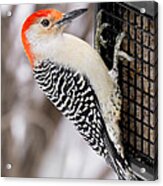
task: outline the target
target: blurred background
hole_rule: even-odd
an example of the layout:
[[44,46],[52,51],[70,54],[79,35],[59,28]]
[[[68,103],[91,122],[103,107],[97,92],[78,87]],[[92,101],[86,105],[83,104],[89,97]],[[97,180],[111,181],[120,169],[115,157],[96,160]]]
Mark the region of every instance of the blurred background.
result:
[[116,176],[109,167],[107,167],[104,160],[95,154],[95,153],[80,136],[71,123],[59,113],[45,97],[38,87],[33,78],[32,71],[28,61],[25,55],[21,41],[21,28],[23,23],[27,16],[37,10],[47,8],[55,8],[61,11],[65,12],[79,8],[89,8],[88,13],[84,16],[82,16],[69,26],[66,31],[80,37],[88,42],[92,45],[93,41],[93,29],[94,11],[93,4],[83,3],[72,3],[68,4],[42,5],[35,5],[33,4],[12,6],[10,5],[1,5],[1,39],[2,43],[1,58],[2,63],[1,66],[2,81],[1,96],[2,117],[1,121],[2,125],[1,129],[2,135],[2,159],[1,172],[2,176],[31,177],[44,177],[67,178],[85,178],[108,179],[116,179]]

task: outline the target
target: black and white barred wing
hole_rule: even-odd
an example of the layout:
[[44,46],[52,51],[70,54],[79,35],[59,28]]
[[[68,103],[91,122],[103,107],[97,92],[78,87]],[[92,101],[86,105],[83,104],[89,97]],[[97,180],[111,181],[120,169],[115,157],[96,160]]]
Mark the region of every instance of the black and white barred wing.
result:
[[92,87],[86,77],[78,72],[75,72],[69,68],[63,67],[49,61],[45,61],[47,62],[42,62],[40,66],[36,67],[34,70],[34,76],[37,82],[48,98],[68,119],[72,121],[79,132],[95,151],[100,155],[104,157],[107,155],[107,151],[105,147],[103,133],[103,126],[102,122],[103,120],[100,111],[100,109],[97,98]]
[[[34,72],[34,76],[40,88],[41,88],[48,98],[68,119],[72,121],[79,132],[89,144],[98,154],[104,157],[106,161],[110,164],[117,174],[120,179],[138,179],[134,176],[130,178],[130,171],[128,168],[128,164],[117,152],[115,148],[113,143],[108,135],[101,112],[98,100],[94,91],[89,81],[86,76],[72,70],[72,69],[57,65],[57,63],[50,62],[49,59],[45,61],[41,62],[39,66],[35,67]],[[128,174],[127,176],[126,171]]]

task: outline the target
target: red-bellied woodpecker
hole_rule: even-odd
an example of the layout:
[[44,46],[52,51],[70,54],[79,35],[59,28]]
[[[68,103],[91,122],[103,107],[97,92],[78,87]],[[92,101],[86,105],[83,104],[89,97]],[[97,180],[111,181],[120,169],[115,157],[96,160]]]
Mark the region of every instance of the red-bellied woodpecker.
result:
[[[106,161],[110,164],[117,174],[120,179],[136,180],[137,179],[124,156],[123,147],[121,142],[120,131],[118,124],[120,118],[121,104],[121,94],[120,89],[117,83],[117,64],[113,64],[113,69],[109,72],[98,52],[90,46],[84,41],[70,34],[63,33],[65,26],[71,22],[75,18],[84,13],[87,9],[79,9],[65,14],[53,9],[48,9],[46,10],[40,10],[34,13],[26,19],[22,29],[22,40],[24,48],[33,69],[34,76],[39,86],[43,91],[47,97],[68,119],[72,121],[78,131],[94,150],[100,155],[104,157]],[[115,61],[117,61],[118,54],[121,42],[124,36],[123,32],[117,38],[117,43],[115,49]]]

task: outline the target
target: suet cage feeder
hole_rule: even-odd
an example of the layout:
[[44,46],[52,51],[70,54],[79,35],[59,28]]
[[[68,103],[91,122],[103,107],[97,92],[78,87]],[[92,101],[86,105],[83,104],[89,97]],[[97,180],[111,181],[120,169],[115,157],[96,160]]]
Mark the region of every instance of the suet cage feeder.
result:
[[120,3],[116,2],[112,3],[96,3],[96,15],[101,10],[103,10],[101,23],[108,23],[108,27],[105,28],[102,33],[103,38],[108,41],[106,49],[102,46],[100,47],[101,55],[109,69],[112,67],[113,59],[113,54],[116,36],[122,32],[126,32],[126,37],[123,41],[121,48],[127,53],[135,59],[131,62],[125,61],[119,61],[119,82],[122,93],[122,108],[120,126],[122,130],[122,135],[126,154],[128,157],[135,172],[136,172],[144,178],[149,180],[153,180],[157,179],[158,149],[158,136],[157,132],[158,126],[158,119],[157,115],[158,111],[158,68],[157,70],[158,62],[158,46],[157,35],[158,31],[157,26],[158,15],[157,8],[157,3],[150,1],[144,2],[136,2]]

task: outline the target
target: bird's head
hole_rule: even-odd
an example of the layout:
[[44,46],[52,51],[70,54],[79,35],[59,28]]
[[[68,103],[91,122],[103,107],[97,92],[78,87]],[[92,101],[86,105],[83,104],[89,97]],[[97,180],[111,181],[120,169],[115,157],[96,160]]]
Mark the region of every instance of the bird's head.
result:
[[22,40],[24,47],[26,53],[31,63],[31,65],[34,59],[34,55],[32,54],[31,45],[35,46],[38,45],[39,45],[40,41],[44,40],[44,41],[48,42],[52,37],[56,37],[57,35],[62,33],[66,25],[67,25],[74,19],[82,14],[88,10],[86,9],[81,9],[75,10],[71,12],[65,13],[63,13],[54,9],[47,9],[43,10],[40,10],[34,13],[27,18],[24,23],[22,29]]

